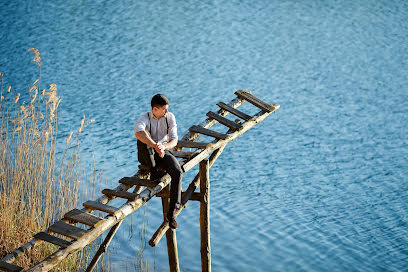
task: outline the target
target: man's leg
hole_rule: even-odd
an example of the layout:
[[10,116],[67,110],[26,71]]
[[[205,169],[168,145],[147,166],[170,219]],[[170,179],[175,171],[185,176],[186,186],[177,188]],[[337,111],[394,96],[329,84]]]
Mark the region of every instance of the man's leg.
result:
[[181,204],[182,179],[182,174],[183,172],[177,160],[170,152],[166,150],[163,158],[161,158],[156,154],[155,158],[158,167],[165,169],[167,173],[171,176],[170,193],[170,199],[169,210],[167,216],[171,227],[176,228],[177,224],[174,214],[175,210],[179,208]]

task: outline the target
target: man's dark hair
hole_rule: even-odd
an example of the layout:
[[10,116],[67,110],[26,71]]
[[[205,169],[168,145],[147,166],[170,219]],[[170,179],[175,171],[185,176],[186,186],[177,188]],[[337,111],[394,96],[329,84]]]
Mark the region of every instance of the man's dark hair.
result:
[[167,105],[170,105],[170,102],[168,98],[161,94],[157,94],[153,96],[151,100],[151,107],[159,107]]

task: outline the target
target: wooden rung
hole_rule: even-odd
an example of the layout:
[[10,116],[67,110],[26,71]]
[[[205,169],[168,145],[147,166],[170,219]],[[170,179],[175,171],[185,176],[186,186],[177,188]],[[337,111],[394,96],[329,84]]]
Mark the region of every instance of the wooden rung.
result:
[[121,211],[118,208],[100,203],[101,202],[91,201],[87,201],[83,203],[83,206],[89,209],[102,211],[112,215],[116,215],[116,214]]
[[64,217],[67,221],[68,220],[85,224],[92,227],[95,227],[101,223],[102,223],[104,219],[100,217],[94,215],[77,209],[74,209],[65,214]]
[[206,115],[211,118],[216,120],[220,123],[234,130],[238,130],[242,128],[242,125],[234,122],[211,111],[206,114]]
[[0,261],[0,270],[3,270],[9,272],[9,271],[12,272],[18,272],[23,270],[23,267],[22,267],[12,264],[2,261]]
[[187,158],[187,159],[191,157],[195,152],[188,152],[178,151],[172,150],[171,152],[175,157],[182,158]]
[[217,105],[222,109],[229,112],[242,119],[246,121],[250,120],[252,117],[241,111],[226,104],[222,102],[217,103]]
[[131,186],[136,186],[134,185],[140,186],[144,186],[149,188],[153,188],[158,184],[153,181],[148,179],[142,179],[135,177],[125,177],[118,181],[120,183]]
[[183,141],[179,140],[177,144],[176,148],[183,148],[181,147],[194,148],[205,149],[208,145],[209,143],[196,142],[192,141]]
[[77,240],[87,233],[86,232],[86,231],[82,229],[68,224],[62,221],[58,221],[52,225],[48,228],[49,231],[57,233],[73,239]]
[[189,128],[190,133],[191,132],[198,133],[209,136],[219,139],[225,140],[228,136],[227,134],[224,134],[211,130],[198,126],[193,126]]
[[124,198],[129,200],[133,200],[139,195],[137,194],[132,193],[125,191],[118,191],[110,189],[106,189],[102,190],[102,193],[110,197],[115,196],[113,197],[117,197]]
[[49,234],[44,232],[41,232],[34,235],[35,238],[48,242],[61,247],[61,248],[65,248],[72,244],[71,242],[67,241]]
[[265,112],[270,112],[274,110],[275,108],[274,106],[267,103],[254,96],[250,93],[242,90],[240,90],[234,93],[239,97],[239,98],[244,99],[255,106],[259,108]]

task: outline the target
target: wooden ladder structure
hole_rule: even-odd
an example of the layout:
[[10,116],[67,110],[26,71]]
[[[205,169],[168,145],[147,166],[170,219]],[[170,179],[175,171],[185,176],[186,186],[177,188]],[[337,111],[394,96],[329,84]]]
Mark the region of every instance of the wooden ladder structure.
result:
[[[22,267],[13,264],[16,258],[32,249],[37,243],[44,242],[56,245],[60,248],[48,257],[26,270],[27,271],[49,271],[70,255],[80,250],[91,243],[109,229],[110,230],[88,267],[86,271],[92,271],[114,236],[124,219],[155,196],[161,197],[162,201],[164,220],[149,242],[150,246],[155,246],[166,233],[166,237],[169,259],[170,271],[179,271],[176,236],[176,230],[169,228],[169,224],[165,217],[168,209],[170,192],[169,188],[170,176],[164,172],[162,177],[156,180],[149,180],[149,171],[142,168],[132,177],[125,177],[119,180],[120,185],[113,189],[103,189],[102,196],[93,201],[87,201],[83,203],[84,208],[71,210],[60,220],[52,224],[47,231],[38,233],[28,242],[0,260],[0,270],[7,271],[25,271]],[[276,104],[268,104],[246,91],[240,90],[235,93],[237,97],[227,104],[221,102],[217,103],[220,109],[216,112],[207,112],[207,119],[199,125],[191,126],[187,134],[181,139],[173,152],[176,157],[181,158],[180,165],[185,173],[199,163],[199,172],[182,195],[182,205],[176,212],[177,216],[183,209],[189,200],[196,200],[200,202],[201,253],[202,271],[211,271],[211,264],[209,230],[209,169],[220,155],[227,144],[235,139],[253,127],[280,107]],[[251,116],[237,109],[245,100],[261,110],[257,114]],[[217,132],[208,128],[219,122],[228,128],[226,133]],[[201,134],[215,138],[212,142],[207,143],[194,141]],[[127,201],[119,207],[108,205],[109,202],[116,198],[121,198]],[[224,117],[230,113],[241,119],[233,121]],[[92,213],[95,211],[101,211],[107,214],[104,218]],[[182,151],[185,147],[195,151]],[[200,193],[195,191],[200,185]]]

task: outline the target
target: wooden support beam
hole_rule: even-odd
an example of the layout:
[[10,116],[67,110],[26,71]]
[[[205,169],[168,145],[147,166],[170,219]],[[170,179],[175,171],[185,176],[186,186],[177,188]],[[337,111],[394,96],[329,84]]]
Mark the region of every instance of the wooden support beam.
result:
[[67,241],[49,234],[44,232],[41,232],[34,235],[35,238],[40,239],[47,242],[51,243],[60,247],[65,248],[72,244],[71,242]]
[[[198,201],[202,201],[203,200],[203,196],[202,194],[197,192],[193,192],[188,200]],[[156,194],[156,197],[167,198],[171,197],[170,196],[170,193],[162,190],[162,191]],[[186,193],[187,192],[182,192],[182,199]]]
[[105,239],[101,245],[100,246],[98,250],[88,266],[86,270],[86,272],[92,272],[95,267],[97,263],[103,254],[106,252],[107,248],[123,221],[124,220],[121,220],[115,225],[111,228]]
[[19,266],[9,263],[2,261],[0,261],[0,270],[1,270],[9,272],[18,272],[23,270],[23,268]]
[[189,130],[191,132],[198,133],[209,136],[219,139],[225,140],[228,136],[227,134],[220,133],[216,131],[207,129],[199,126],[193,125],[195,126],[190,127]]
[[203,200],[200,204],[200,222],[201,252],[201,256],[202,272],[211,272],[211,258],[210,235],[210,208],[209,204],[210,198],[210,193],[209,170],[209,164],[207,159],[201,161],[199,166],[200,184],[200,191],[203,196]]
[[220,102],[216,104],[222,109],[229,112],[234,115],[246,121],[250,120],[253,117],[245,113],[224,103],[222,102]]
[[73,209],[64,215],[65,219],[70,221],[82,223],[89,226],[94,227],[101,223],[102,220],[105,220],[102,218],[94,215],[77,209]]
[[[199,186],[200,182],[199,174],[197,174],[186,190],[184,195],[183,195],[181,203],[181,207],[175,211],[176,218],[179,215],[182,210],[192,194],[196,189]],[[166,232],[169,228],[169,222],[166,220],[164,220],[160,227],[159,227],[153,235],[149,242],[149,245],[153,247],[156,246]],[[212,167],[216,160],[221,154],[225,146],[223,146],[218,149],[212,153],[209,159],[209,167]]]
[[77,240],[81,238],[82,236],[86,234],[86,231],[80,228],[73,226],[62,221],[58,221],[56,222],[48,228],[49,231],[64,235],[64,236]]
[[[170,272],[180,272],[179,265],[178,252],[176,234],[176,230],[170,228],[166,233],[167,248],[168,252],[169,264]],[[166,216],[169,209],[169,199],[167,198],[162,198],[162,199],[163,218],[165,222],[167,220]],[[169,185],[160,192],[163,192],[170,195],[170,185]]]
[[242,128],[242,125],[234,122],[222,116],[211,111],[206,114],[206,115],[211,118],[218,121],[220,123],[234,130],[238,130]]
[[238,91],[234,93],[240,98],[244,99],[255,106],[259,108],[265,112],[271,112],[275,110],[275,109],[274,105],[269,104],[265,102],[254,96],[249,92],[241,90]]

